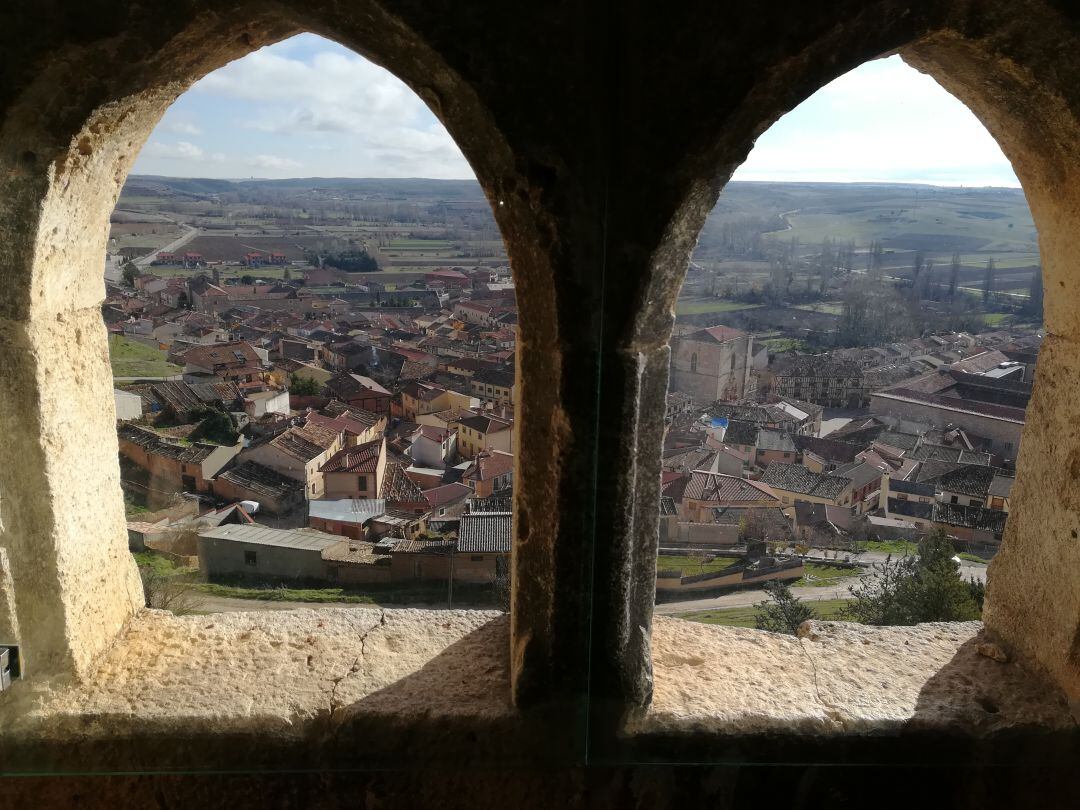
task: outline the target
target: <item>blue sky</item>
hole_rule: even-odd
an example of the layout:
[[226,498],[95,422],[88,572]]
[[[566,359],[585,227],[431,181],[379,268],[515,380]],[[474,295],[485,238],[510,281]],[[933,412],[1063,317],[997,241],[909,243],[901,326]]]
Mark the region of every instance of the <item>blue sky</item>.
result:
[[[135,173],[218,178],[272,178],[317,176],[466,178],[474,175],[448,133],[414,93],[389,73],[343,47],[307,33],[250,54],[203,78],[169,109],[141,152],[134,168]],[[975,116],[931,79],[906,66],[897,56],[865,64],[821,89],[764,133],[734,179],[753,180],[920,182],[947,185],[1019,186],[1006,158]]]

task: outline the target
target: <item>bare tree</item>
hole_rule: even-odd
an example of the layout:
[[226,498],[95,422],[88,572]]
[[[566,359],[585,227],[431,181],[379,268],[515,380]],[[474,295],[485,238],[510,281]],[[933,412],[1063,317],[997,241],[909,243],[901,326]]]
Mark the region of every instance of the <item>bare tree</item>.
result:
[[959,252],[954,252],[950,263],[950,267],[948,287],[948,296],[950,301],[954,300],[956,295],[959,279],[959,275],[961,267],[961,258]]
[[984,278],[982,295],[984,307],[988,305],[990,301],[993,286],[995,278],[996,269],[994,259],[990,258],[987,262]]
[[139,569],[144,589],[146,606],[150,608],[170,611],[176,615],[187,615],[199,611],[204,601],[193,578],[185,575],[166,575],[148,566],[140,566]]

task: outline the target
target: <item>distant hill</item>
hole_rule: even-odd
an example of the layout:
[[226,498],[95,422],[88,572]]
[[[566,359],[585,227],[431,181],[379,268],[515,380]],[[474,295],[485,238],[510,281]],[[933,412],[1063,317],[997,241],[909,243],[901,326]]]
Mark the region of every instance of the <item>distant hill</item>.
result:
[[732,182],[724,189],[702,232],[697,257],[723,257],[724,225],[748,220],[782,218],[778,226],[767,234],[767,239],[797,240],[803,245],[819,244],[824,237],[845,242],[853,239],[860,248],[875,240],[881,240],[885,248],[900,251],[1004,253],[1037,253],[1037,233],[1022,190],[1011,188],[968,188],[905,184]]
[[476,180],[448,180],[417,178],[308,178],[229,180],[130,175],[124,187],[123,196],[183,196],[206,197],[229,193],[262,192],[279,192],[306,195],[322,192],[332,192],[350,199],[361,199],[408,202],[454,201],[469,202],[481,202],[486,199]]

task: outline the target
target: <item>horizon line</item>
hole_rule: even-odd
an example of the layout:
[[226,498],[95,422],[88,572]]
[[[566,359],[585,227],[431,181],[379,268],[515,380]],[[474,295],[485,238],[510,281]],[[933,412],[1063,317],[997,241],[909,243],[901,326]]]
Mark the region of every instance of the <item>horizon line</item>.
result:
[[[732,179],[725,183],[725,187],[736,184],[842,185],[907,186],[912,187],[1022,190],[1023,185],[1009,185],[988,183],[930,182],[923,180],[893,180],[871,179],[835,180],[779,179]],[[252,182],[278,182],[303,180],[320,181],[354,180],[371,181],[416,180],[431,182],[480,182],[474,177],[448,178],[416,176],[329,176],[313,175],[309,176],[269,177],[246,176],[242,177],[214,177],[195,175],[179,175],[134,173],[128,175],[125,181],[135,178],[158,178],[174,180],[205,180],[237,183]]]

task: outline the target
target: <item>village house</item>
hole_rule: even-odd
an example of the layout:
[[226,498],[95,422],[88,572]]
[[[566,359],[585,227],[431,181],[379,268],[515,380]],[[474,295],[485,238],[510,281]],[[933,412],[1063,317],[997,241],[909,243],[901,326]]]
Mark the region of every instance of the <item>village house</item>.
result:
[[328,430],[342,432],[344,436],[344,445],[348,447],[369,442],[382,437],[387,427],[387,416],[350,406],[332,399],[319,411],[308,410],[305,419],[306,423]]
[[879,503],[882,480],[886,476],[882,469],[865,461],[860,460],[838,467],[829,473],[830,476],[849,480],[851,488],[849,502],[855,514],[862,514],[877,508]]
[[353,340],[322,345],[318,350],[320,359],[328,366],[335,371],[349,371],[363,367],[370,356],[370,347]]
[[869,391],[864,382],[862,370],[858,363],[833,358],[828,355],[786,355],[783,360],[770,368],[773,378],[774,393],[780,396],[803,400],[827,407],[860,408],[868,404]]
[[884,390],[873,392],[870,407],[872,414],[917,421],[939,428],[958,428],[988,440],[990,451],[1007,459],[1016,459],[1026,415],[1025,410],[1031,394],[1030,383],[956,371],[935,371]]
[[475,458],[482,451],[488,449],[500,450],[509,453],[513,453],[513,421],[486,414],[477,414],[463,417],[458,422],[458,452],[461,457],[468,460]]
[[389,564],[381,563],[370,545],[308,528],[282,530],[255,524],[243,525],[228,525],[200,530],[198,537],[198,553],[201,570],[208,579],[215,579],[224,576],[241,576],[265,583],[275,581],[377,583],[390,581]]
[[424,490],[424,496],[430,506],[433,518],[453,519],[459,517],[466,509],[469,501],[475,494],[471,488],[460,482],[443,484]]
[[407,454],[416,465],[434,469],[441,469],[456,458],[457,452],[457,432],[420,423],[411,434],[405,437],[408,444]]
[[467,396],[435,385],[414,380],[405,385],[401,391],[402,414],[405,419],[415,422],[419,416],[447,410],[454,407],[465,408],[469,407],[472,398]]
[[755,446],[754,461],[755,465],[763,469],[774,461],[793,463],[797,457],[797,449],[792,436],[786,432],[770,429],[760,429],[757,434]]
[[386,440],[381,438],[370,442],[341,449],[327,460],[319,469],[324,478],[323,492],[320,497],[330,500],[351,498],[358,499],[383,497],[382,488],[386,465]]
[[769,465],[760,481],[769,487],[779,498],[785,508],[792,506],[797,499],[813,503],[825,503],[840,506],[849,506],[852,502],[852,481],[845,477],[814,472],[802,465],[774,462]]
[[482,512],[461,515],[453,564],[453,577],[455,582],[482,584],[493,583],[508,576],[512,536],[512,516],[510,512]]
[[203,346],[195,346],[188,349],[182,354],[185,381],[192,382],[206,381],[207,378],[216,377],[228,382],[249,383],[261,381],[264,371],[264,358],[260,357],[249,343],[241,341]]
[[302,506],[305,499],[304,484],[273,469],[252,461],[246,461],[217,474],[212,483],[212,491],[216,497],[229,501],[253,501],[259,504],[260,511],[280,515],[285,515]]
[[348,373],[341,373],[325,382],[325,389],[329,395],[349,405],[379,414],[388,415],[390,411],[392,395],[387,389],[369,377]]
[[480,451],[473,459],[473,464],[462,474],[462,482],[472,490],[475,497],[485,498],[510,489],[513,483],[514,458],[511,453],[498,450],[489,450]]
[[210,492],[212,478],[240,451],[240,445],[229,446],[200,442],[188,443],[169,439],[152,430],[131,424],[124,424],[117,430],[119,453],[149,474],[148,492],[158,491],[181,490],[191,492]]
[[320,467],[344,445],[343,432],[330,430],[314,425],[306,425],[302,427],[292,427],[268,440],[253,445],[241,452],[240,461],[253,461],[303,483],[307,500],[313,500],[323,497],[324,482]]
[[308,523],[311,528],[331,534],[345,536],[355,540],[371,541],[377,538],[374,528],[374,520],[384,515],[387,508],[385,499],[371,497],[358,499],[354,498],[347,498],[335,500],[321,500],[311,501],[308,506]]
[[712,523],[713,511],[716,507],[774,508],[779,505],[777,496],[766,486],[758,482],[734,476],[695,470],[689,476],[681,493],[681,497],[676,498],[678,513],[682,520],[697,523]]
[[470,393],[484,402],[492,403],[498,405],[513,405],[515,401],[515,374],[511,371],[502,371],[488,368],[479,370],[470,377],[469,384]]

